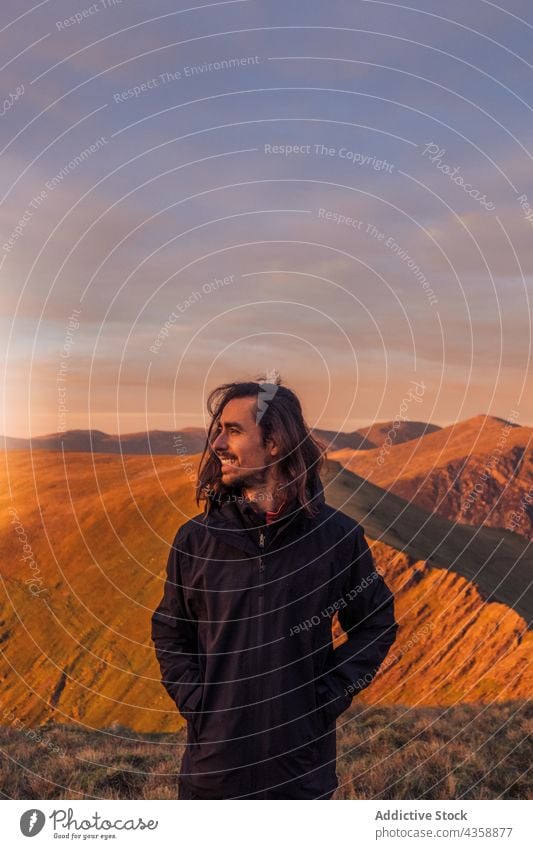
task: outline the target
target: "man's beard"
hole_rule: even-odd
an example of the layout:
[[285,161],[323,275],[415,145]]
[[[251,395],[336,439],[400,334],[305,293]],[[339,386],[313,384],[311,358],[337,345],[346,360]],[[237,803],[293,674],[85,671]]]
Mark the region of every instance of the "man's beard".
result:
[[255,488],[265,484],[267,477],[267,471],[265,470],[239,474],[239,473],[232,477],[231,482],[225,484],[221,475],[221,486],[228,489],[236,489]]

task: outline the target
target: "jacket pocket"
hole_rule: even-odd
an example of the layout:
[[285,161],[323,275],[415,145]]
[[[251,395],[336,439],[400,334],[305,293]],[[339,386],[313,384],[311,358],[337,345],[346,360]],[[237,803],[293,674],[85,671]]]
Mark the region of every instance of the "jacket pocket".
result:
[[190,721],[195,741],[198,742],[201,730],[202,721],[204,716],[202,708],[203,704],[203,688],[202,686],[200,697],[197,702],[195,709],[190,713]]
[[351,697],[335,697],[331,690],[324,681],[319,681],[316,688],[316,697],[317,709],[316,713],[317,719],[317,725],[321,734],[335,726],[336,720],[349,706],[351,702]]
[[193,712],[195,713],[190,714],[188,719],[188,723],[190,730],[191,741],[196,744],[198,743],[200,730],[199,725],[199,716],[197,712]]
[[180,712],[187,723],[191,742],[197,742],[199,730],[199,719],[201,715],[201,707],[203,699],[203,686],[198,684],[187,697],[181,707],[178,705]]

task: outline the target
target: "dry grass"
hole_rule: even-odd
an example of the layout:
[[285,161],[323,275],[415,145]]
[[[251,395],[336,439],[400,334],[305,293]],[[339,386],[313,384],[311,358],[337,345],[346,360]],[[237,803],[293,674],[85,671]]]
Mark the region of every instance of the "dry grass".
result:
[[533,710],[531,703],[526,701],[513,701],[490,705],[461,704],[455,707],[405,708],[401,706],[363,708],[360,704],[338,731],[338,764],[339,786],[335,799],[458,799],[533,798],[533,789],[529,778],[532,760],[531,729]]
[[[338,733],[338,799],[532,799],[533,794],[528,775],[533,760],[530,733],[533,710],[531,704],[522,700],[489,705],[461,705],[449,708],[366,707],[360,703],[343,716]],[[49,747],[29,742],[24,733],[12,727],[0,729],[2,750],[1,785],[3,798],[75,799],[84,798],[113,799],[177,799],[177,774],[184,740],[183,731],[173,734],[137,734],[122,726],[98,732],[88,732],[73,726],[49,725],[46,730]],[[49,751],[52,744],[66,751],[62,757]]]

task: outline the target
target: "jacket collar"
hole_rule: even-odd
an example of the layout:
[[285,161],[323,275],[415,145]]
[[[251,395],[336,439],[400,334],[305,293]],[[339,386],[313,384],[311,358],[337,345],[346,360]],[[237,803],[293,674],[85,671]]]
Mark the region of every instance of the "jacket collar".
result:
[[[257,556],[259,550],[258,537],[256,541],[249,528],[244,526],[238,499],[242,497],[240,491],[228,490],[219,495],[209,497],[204,518],[205,526],[211,534],[248,553]],[[291,505],[291,509],[282,512],[279,518],[268,526],[268,548],[279,538],[289,532],[292,537],[303,532],[313,520],[306,516],[302,507],[295,509]],[[321,482],[314,495],[313,502],[318,506],[325,503],[323,487]]]

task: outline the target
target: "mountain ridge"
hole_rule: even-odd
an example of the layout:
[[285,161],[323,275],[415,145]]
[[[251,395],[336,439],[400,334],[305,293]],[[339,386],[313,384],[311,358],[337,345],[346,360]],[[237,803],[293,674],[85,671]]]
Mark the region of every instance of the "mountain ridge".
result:
[[[0,531],[4,553],[3,588],[0,598],[0,637],[3,652],[0,670],[4,696],[14,714],[28,726],[52,721],[77,723],[99,729],[115,721],[141,731],[173,731],[183,722],[162,687],[150,637],[150,616],[161,596],[169,547],[180,524],[198,513],[188,472],[177,458],[100,454],[18,451],[3,457],[4,486],[0,490]],[[323,476],[327,499],[363,524],[376,564],[394,591],[399,628],[397,639],[374,682],[357,698],[366,704],[449,704],[524,698],[531,692],[531,643],[529,599],[522,591],[528,553],[521,538],[486,529],[459,528],[368,483],[330,460]],[[29,591],[30,567],[21,561],[21,542],[15,522],[25,534],[39,572],[39,595]],[[486,557],[496,549],[502,556],[495,560]],[[516,571],[508,569],[510,560],[517,560]],[[498,573],[505,579],[499,588]]]
[[[206,429],[199,427],[186,427],[175,431],[154,429],[117,434],[111,434],[98,429],[72,429],[62,432],[54,432],[32,437],[0,436],[0,447],[7,451],[18,450],[62,450],[97,451],[101,453],[167,454],[172,455],[177,453],[176,442],[180,442],[181,453],[197,453],[203,449],[206,437]],[[330,450],[337,450],[348,447],[360,450],[378,447],[392,428],[393,422],[378,422],[350,432],[328,430],[319,428],[312,431],[319,439],[331,444]],[[401,442],[418,438],[423,434],[439,430],[440,426],[418,421],[403,421],[397,431],[396,439]]]

